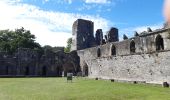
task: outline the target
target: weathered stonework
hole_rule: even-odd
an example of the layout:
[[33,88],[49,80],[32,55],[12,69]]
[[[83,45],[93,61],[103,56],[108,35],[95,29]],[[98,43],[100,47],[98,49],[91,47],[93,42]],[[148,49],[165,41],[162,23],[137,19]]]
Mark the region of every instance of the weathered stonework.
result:
[[80,61],[79,55],[78,57],[77,52],[74,51],[68,54],[64,53],[64,51],[60,51],[56,53],[48,51],[45,51],[44,55],[40,56],[36,51],[29,49],[20,48],[15,54],[16,55],[8,55],[4,53],[1,53],[0,56],[0,75],[1,77],[6,76],[10,77],[23,76],[44,76],[42,77],[49,76],[62,76],[62,75],[66,76],[67,73],[70,72],[74,74],[75,75],[78,73],[76,72],[80,72],[79,59]]
[[119,29],[115,28],[112,27],[107,33],[107,40],[105,41],[110,42],[115,42],[119,41],[118,30]]
[[164,28],[156,30],[152,30],[148,27],[148,32],[144,32],[141,34],[139,34],[132,38],[124,40],[119,42],[112,37],[108,38],[108,40],[116,40],[103,45],[99,45],[95,47],[90,48],[86,48],[82,50],[77,50],[77,52],[80,57],[80,65],[82,70],[84,74],[88,73],[89,78],[98,78],[105,79],[118,80],[127,81],[152,83],[163,84],[161,83],[166,82],[170,83],[170,47],[169,28]]
[[92,47],[96,45],[95,39],[93,34],[94,28],[93,22],[91,21],[80,19],[78,19],[78,20],[74,22],[72,29],[73,29],[72,32],[73,37],[72,40],[72,44],[71,49],[72,51],[77,50],[81,50],[83,49]]
[[103,43],[103,34],[102,29],[98,29],[96,32],[95,37],[96,35],[95,41],[96,39],[96,44],[98,45],[102,45]]

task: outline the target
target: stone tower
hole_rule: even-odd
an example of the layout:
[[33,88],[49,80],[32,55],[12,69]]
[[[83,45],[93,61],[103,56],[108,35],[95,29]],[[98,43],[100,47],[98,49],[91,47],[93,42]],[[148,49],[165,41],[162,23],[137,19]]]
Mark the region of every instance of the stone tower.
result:
[[94,23],[91,21],[86,20],[82,19],[77,19],[74,23],[72,29],[72,36],[73,34],[72,40],[72,44],[71,48],[72,52],[74,50],[80,50],[88,48],[95,46],[95,41],[93,33],[94,29]]
[[119,41],[118,29],[113,27],[108,31],[107,36],[107,40],[108,38],[107,42],[114,42]]
[[103,34],[102,29],[99,29],[97,30],[95,36],[96,34],[95,38],[97,46],[98,45],[102,45],[103,43]]

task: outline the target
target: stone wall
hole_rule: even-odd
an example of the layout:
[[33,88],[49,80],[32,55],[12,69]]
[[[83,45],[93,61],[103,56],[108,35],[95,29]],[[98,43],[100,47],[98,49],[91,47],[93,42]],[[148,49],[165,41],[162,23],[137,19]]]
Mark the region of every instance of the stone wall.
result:
[[65,76],[67,74],[65,73],[72,72],[74,75],[81,70],[79,64],[80,59],[77,55],[77,52],[74,52],[74,51],[68,54],[64,53],[64,51],[61,51],[54,53],[55,52],[45,51],[43,55],[41,56],[34,50],[24,48],[20,48],[14,55],[9,55],[5,53],[0,53],[0,77],[5,76],[44,76],[42,77],[49,76],[62,76],[63,71]]
[[72,51],[77,50],[81,50],[87,48],[89,48],[95,46],[96,43],[95,42],[94,33],[93,35],[94,27],[94,23],[91,21],[80,19],[76,20],[73,24],[72,31],[73,38],[72,39],[72,44],[71,49]]
[[[80,63],[82,71],[85,73],[85,67],[88,67],[88,74],[90,78],[94,78],[111,79],[119,80],[134,81],[144,81],[150,83],[161,83],[165,81],[166,81],[170,82],[170,48],[169,29],[162,29],[151,32],[146,33],[148,34],[142,34],[137,37],[136,37],[126,40],[118,42],[109,43],[91,48],[77,51],[79,56],[80,56]],[[160,43],[162,42],[163,44]]]

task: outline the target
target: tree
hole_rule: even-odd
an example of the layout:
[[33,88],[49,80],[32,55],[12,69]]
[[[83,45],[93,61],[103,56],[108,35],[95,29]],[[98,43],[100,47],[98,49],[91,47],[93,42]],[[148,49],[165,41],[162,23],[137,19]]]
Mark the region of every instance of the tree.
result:
[[39,43],[35,42],[35,36],[31,34],[31,32],[27,30],[26,31],[23,27],[19,29],[14,30],[16,31],[5,30],[1,30],[0,33],[0,51],[3,52],[7,52],[8,54],[12,54],[17,51],[18,48],[28,48],[37,50],[41,49],[41,47]]
[[45,45],[43,48],[44,52],[48,51],[51,52],[56,53],[60,51],[64,52],[64,47],[53,47],[49,45]]
[[69,38],[67,41],[67,45],[64,50],[66,53],[69,53],[71,50],[72,38]]

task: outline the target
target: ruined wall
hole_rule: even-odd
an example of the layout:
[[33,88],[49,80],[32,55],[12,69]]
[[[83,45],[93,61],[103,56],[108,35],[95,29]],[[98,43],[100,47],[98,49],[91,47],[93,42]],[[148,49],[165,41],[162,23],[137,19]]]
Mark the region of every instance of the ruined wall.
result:
[[76,20],[73,24],[72,29],[72,36],[73,34],[72,43],[71,49],[72,51],[77,50],[81,50],[87,48],[89,48],[95,46],[96,43],[95,42],[93,31],[94,31],[94,23],[91,21],[80,19]]
[[80,60],[78,56],[77,57],[77,52],[72,52],[68,54],[64,53],[64,51],[60,51],[55,53],[51,51],[45,51],[43,55],[41,56],[34,50],[29,49],[25,48],[19,48],[17,52],[13,55],[9,55],[4,53],[0,53],[0,77],[7,76],[44,76],[42,77],[49,76],[62,76],[62,71],[66,75],[67,72],[71,72],[75,74],[80,71],[79,60]]
[[[113,79],[119,80],[136,81],[144,81],[154,83],[161,83],[165,81],[166,81],[170,82],[170,41],[169,36],[168,29],[162,29],[160,30],[156,30],[156,31],[141,35],[124,41],[111,43],[107,43],[107,44],[88,49],[77,51],[79,56],[80,56],[80,64],[83,71],[85,66],[88,66],[88,73],[90,78],[94,78]],[[161,40],[163,40],[163,45],[164,47],[159,46],[161,47],[157,51],[158,46],[157,41],[159,36],[161,36]],[[111,52],[113,51],[116,53],[115,54]],[[113,46],[115,50],[113,50]],[[98,54],[99,52],[100,50],[100,54]],[[133,46],[130,45],[135,45]]]

